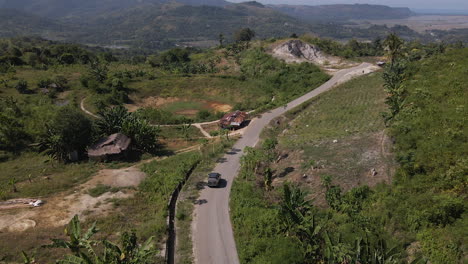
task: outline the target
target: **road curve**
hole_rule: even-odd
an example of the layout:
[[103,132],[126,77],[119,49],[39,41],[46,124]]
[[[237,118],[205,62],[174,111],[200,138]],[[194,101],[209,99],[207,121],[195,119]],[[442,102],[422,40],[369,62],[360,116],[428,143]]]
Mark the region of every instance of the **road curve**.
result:
[[200,264],[239,264],[239,259],[237,253],[229,211],[229,200],[230,192],[234,178],[237,176],[240,166],[240,157],[244,154],[243,151],[246,146],[252,147],[256,145],[259,140],[259,136],[264,127],[273,119],[281,115],[295,107],[330,89],[337,84],[345,82],[354,77],[376,71],[375,67],[368,63],[364,63],[355,67],[338,71],[334,75],[331,79],[319,87],[308,93],[288,103],[286,107],[280,107],[261,115],[261,117],[253,119],[244,132],[242,138],[237,141],[232,150],[225,155],[219,162],[214,171],[221,173],[224,180],[220,188],[206,188],[201,191],[199,201],[195,207],[194,218],[192,228],[192,235],[195,263]]

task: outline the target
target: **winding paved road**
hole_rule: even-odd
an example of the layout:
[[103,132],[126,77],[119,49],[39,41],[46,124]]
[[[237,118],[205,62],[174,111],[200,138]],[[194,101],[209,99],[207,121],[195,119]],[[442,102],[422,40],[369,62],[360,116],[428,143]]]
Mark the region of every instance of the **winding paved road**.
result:
[[240,167],[240,158],[243,154],[244,147],[252,147],[256,145],[259,140],[259,136],[264,127],[269,124],[271,120],[281,115],[295,107],[305,102],[330,89],[337,84],[345,82],[354,77],[375,71],[376,67],[368,63],[364,63],[358,66],[336,72],[332,78],[321,86],[289,103],[284,107],[278,108],[261,115],[261,117],[253,119],[231,151],[226,154],[220,161],[214,170],[222,174],[222,178],[225,180],[223,188],[206,188],[201,191],[199,202],[195,207],[195,215],[193,224],[192,236],[194,248],[195,263],[200,264],[239,264],[239,259],[237,253],[229,211],[229,199],[231,187],[234,179],[237,175]]

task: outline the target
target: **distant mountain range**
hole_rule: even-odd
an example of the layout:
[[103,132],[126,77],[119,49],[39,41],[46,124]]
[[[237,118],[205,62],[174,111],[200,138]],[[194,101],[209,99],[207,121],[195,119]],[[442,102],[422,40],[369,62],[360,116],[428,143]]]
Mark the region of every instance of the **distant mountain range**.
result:
[[309,32],[316,35],[341,39],[348,39],[354,37],[369,39],[383,36],[391,30],[402,31],[410,37],[418,37],[417,33],[405,28],[390,29],[384,26],[380,26],[369,29],[350,28],[342,26],[341,22],[356,18],[400,18],[412,15],[410,10],[374,5],[339,5],[313,6],[270,5],[266,6],[254,1],[235,4],[221,0],[65,0],[0,0],[0,36],[29,35],[33,34],[52,39],[78,42],[88,44],[108,45],[110,44],[159,49],[171,47],[178,43],[216,42],[220,33],[229,39],[235,30],[244,27],[251,27],[260,38],[279,37],[289,36],[293,33],[300,34]]
[[296,5],[271,5],[272,8],[278,11],[306,21],[344,21],[354,19],[396,19],[409,17],[415,14],[408,8],[396,8],[380,5],[358,4],[351,5],[341,4],[335,5],[322,5],[318,6]]
[[38,35],[39,32],[42,37],[48,38],[61,39],[60,33],[72,31],[75,29],[56,20],[46,18],[21,11],[13,9],[0,8],[0,37],[12,37],[22,35]]

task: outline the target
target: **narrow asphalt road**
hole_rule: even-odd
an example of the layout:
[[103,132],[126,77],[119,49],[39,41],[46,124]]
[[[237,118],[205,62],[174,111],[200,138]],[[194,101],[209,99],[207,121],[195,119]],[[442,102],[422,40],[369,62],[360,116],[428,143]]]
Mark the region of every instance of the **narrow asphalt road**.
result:
[[223,181],[220,188],[206,188],[201,191],[199,201],[195,207],[195,215],[192,227],[192,236],[194,248],[195,263],[200,264],[239,264],[239,259],[237,253],[229,211],[229,200],[230,192],[234,178],[237,176],[240,166],[240,158],[243,154],[244,147],[252,147],[256,145],[259,140],[259,136],[265,126],[269,124],[271,120],[281,115],[295,107],[330,89],[337,84],[345,82],[354,77],[372,72],[377,69],[367,62],[355,67],[338,71],[332,78],[321,86],[289,103],[284,107],[280,107],[263,114],[258,118],[253,119],[245,131],[242,137],[224,157],[219,162],[214,171],[222,174]]

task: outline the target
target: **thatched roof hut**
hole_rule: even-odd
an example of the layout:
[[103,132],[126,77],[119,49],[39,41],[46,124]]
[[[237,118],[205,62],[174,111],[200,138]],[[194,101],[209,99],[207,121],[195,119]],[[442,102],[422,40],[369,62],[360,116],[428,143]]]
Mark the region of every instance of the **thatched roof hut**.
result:
[[123,134],[117,133],[109,136],[105,138],[100,139],[97,143],[91,146],[88,150],[88,157],[93,160],[100,160],[98,161],[121,158],[126,155],[130,148],[131,143],[131,139]]

